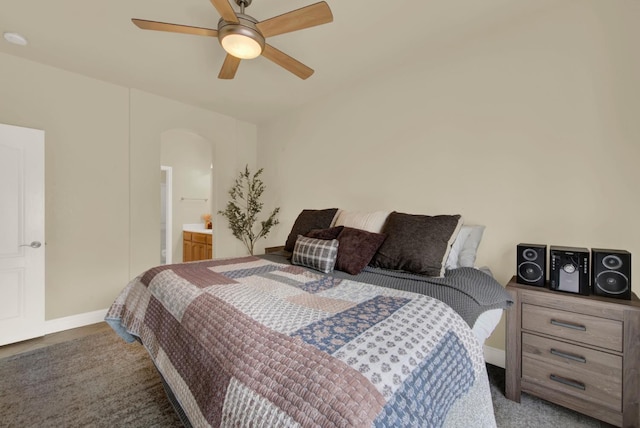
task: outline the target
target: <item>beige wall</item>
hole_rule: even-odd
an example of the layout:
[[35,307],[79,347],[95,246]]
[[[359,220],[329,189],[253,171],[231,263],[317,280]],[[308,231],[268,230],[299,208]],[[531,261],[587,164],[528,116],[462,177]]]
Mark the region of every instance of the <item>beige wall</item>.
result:
[[[265,167],[265,181],[272,206],[282,206],[281,224],[268,241],[272,246],[283,243],[300,209],[336,207],[355,210],[394,210],[424,214],[461,213],[467,222],[487,225],[477,264],[489,266],[503,285],[515,272],[515,245],[520,242],[626,249],[640,255],[640,228],[635,226],[640,204],[640,167],[640,83],[640,61],[638,51],[640,9],[637,2],[576,0],[555,3],[553,7],[452,42],[439,51],[426,51],[404,65],[362,79],[360,83],[259,128],[258,165]],[[504,350],[504,326],[499,327],[487,344]],[[640,272],[638,257],[634,258],[633,271]],[[634,291],[640,295],[639,282],[635,280]]]
[[[178,128],[188,129],[214,143],[217,166],[214,179],[217,184],[213,208],[225,205],[227,188],[232,185],[237,171],[247,163],[256,165],[256,126],[235,119],[127,88],[106,83],[0,53],[0,123],[43,129],[45,133],[46,320],[106,309],[128,280],[150,266],[158,264],[160,251],[160,139],[163,131]],[[224,255],[240,254],[242,250],[230,233],[223,230],[215,237]]]
[[[256,147],[257,135],[255,125],[239,121],[229,117],[135,90],[131,90],[131,110],[130,151],[132,170],[130,185],[131,200],[136,202],[136,206],[131,209],[131,274],[139,273],[159,263],[160,231],[160,194],[159,190],[161,157],[160,152],[161,136],[163,132],[173,129],[186,129],[213,144],[213,199],[211,203],[212,214],[223,208],[228,198],[228,190],[233,184],[238,171],[248,164],[252,167],[256,164]],[[214,244],[214,258],[244,254],[242,245],[231,233],[227,226],[227,222],[215,213],[213,221],[215,229]]]
[[45,236],[46,244],[45,283],[46,319],[106,308],[108,300],[114,297],[116,284],[121,285],[129,279],[128,264],[129,251],[128,240],[129,209],[128,186],[129,177],[128,132],[128,89],[97,81],[6,55],[0,54],[0,67],[3,77],[0,82],[0,122],[45,130]]

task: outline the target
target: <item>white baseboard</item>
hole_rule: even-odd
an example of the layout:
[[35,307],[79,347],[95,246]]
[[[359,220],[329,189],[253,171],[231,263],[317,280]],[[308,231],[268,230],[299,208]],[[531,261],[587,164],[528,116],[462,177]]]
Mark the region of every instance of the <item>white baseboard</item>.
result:
[[504,350],[499,349],[495,348],[485,345],[484,348],[484,353],[485,361],[490,364],[503,368],[505,368],[506,354]]
[[95,311],[49,320],[45,321],[45,330],[44,334],[49,334],[93,324],[104,321],[108,309],[104,309]]

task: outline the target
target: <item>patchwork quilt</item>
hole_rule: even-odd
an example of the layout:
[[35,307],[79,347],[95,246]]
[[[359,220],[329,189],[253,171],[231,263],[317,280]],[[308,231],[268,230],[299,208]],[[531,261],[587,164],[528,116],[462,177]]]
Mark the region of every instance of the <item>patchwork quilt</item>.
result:
[[446,304],[432,297],[333,277],[303,268],[250,256],[161,266],[151,269],[128,284],[110,308],[105,320],[128,342],[137,338],[142,342],[193,426],[324,427],[470,427],[494,427],[495,421],[482,350],[466,322]]

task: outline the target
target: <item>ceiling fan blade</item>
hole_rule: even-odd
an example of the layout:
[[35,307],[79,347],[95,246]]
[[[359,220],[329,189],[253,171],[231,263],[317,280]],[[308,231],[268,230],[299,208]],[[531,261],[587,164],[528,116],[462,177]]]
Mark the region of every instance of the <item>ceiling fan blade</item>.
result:
[[289,71],[304,80],[311,76],[314,72],[314,70],[268,44],[265,45],[262,55],[273,62]]
[[142,29],[149,30],[163,31],[187,34],[206,36],[217,37],[218,33],[217,29],[212,29],[168,23],[153,21],[138,19],[133,18],[132,21],[136,26]]
[[239,65],[242,60],[231,55],[227,54],[225,60],[219,73],[218,78],[223,79],[232,79],[234,78]]
[[303,29],[327,23],[333,21],[333,16],[328,4],[324,1],[295,10],[260,22],[256,25],[265,38]]
[[238,19],[235,12],[231,6],[228,0],[210,0],[212,4],[216,9],[221,16],[224,21],[235,23],[239,23]]

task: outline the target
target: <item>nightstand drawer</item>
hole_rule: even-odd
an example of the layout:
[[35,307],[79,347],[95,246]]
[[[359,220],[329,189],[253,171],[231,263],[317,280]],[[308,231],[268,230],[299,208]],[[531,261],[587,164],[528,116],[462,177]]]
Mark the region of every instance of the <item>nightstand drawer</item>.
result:
[[522,303],[522,329],[558,337],[599,347],[621,352],[623,347],[622,338],[622,323],[618,321],[540,306]]
[[600,405],[605,405],[613,410],[621,411],[622,389],[622,357],[530,334],[522,333],[522,378]]
[[536,360],[523,356],[522,361],[522,378],[523,382],[529,382],[537,384],[549,389],[586,401],[598,406],[603,406],[617,412],[622,411],[621,394],[613,395],[609,395],[608,391],[604,390],[589,377],[583,378],[568,370],[547,365]]

